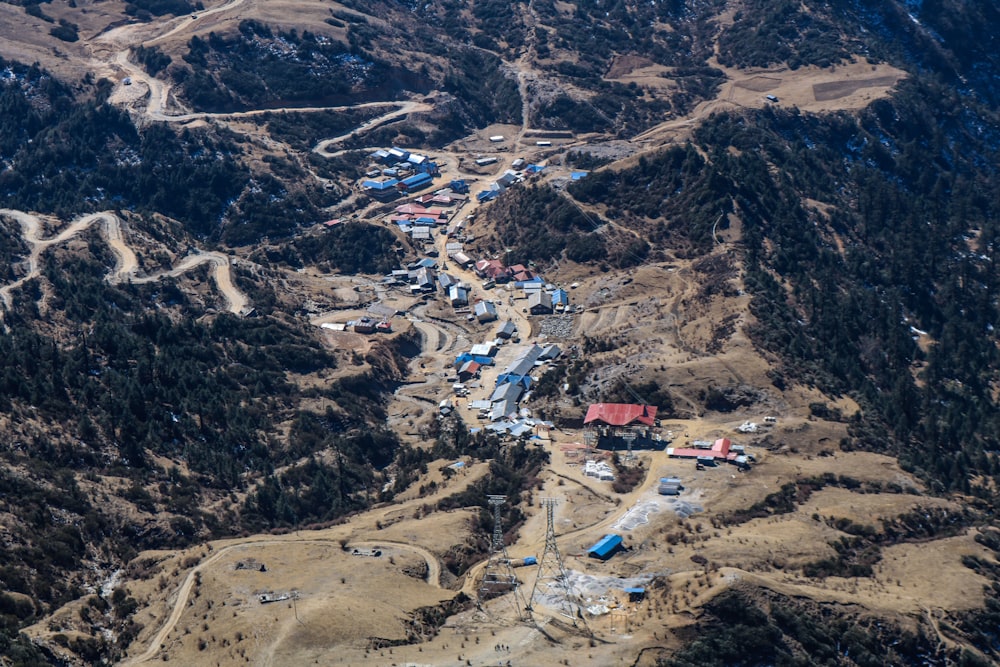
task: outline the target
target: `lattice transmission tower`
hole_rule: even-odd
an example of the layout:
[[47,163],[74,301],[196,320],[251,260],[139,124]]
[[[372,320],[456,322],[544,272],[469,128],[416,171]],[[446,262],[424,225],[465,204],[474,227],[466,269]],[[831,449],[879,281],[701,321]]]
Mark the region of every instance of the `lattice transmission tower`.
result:
[[546,512],[547,527],[544,552],[539,560],[537,576],[529,598],[527,608],[531,611],[536,601],[544,597],[548,605],[556,607],[566,616],[575,620],[575,613],[578,603],[569,581],[563,560],[556,541],[554,518],[554,509],[558,502],[556,498],[544,498],[540,501]]
[[493,510],[494,520],[494,528],[489,559],[485,567],[478,589],[478,603],[480,610],[485,611],[485,603],[489,600],[507,593],[513,593],[512,600],[516,615],[520,619],[522,615],[521,604],[519,606],[518,581],[512,567],[511,562],[504,543],[501,510],[506,501],[506,495],[488,495],[488,501]]

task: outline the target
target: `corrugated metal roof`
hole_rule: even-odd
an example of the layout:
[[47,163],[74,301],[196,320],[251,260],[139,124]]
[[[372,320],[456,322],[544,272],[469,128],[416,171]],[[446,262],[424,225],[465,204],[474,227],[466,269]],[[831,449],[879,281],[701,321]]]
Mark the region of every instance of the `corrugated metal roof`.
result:
[[516,402],[511,400],[503,400],[494,403],[490,415],[491,420],[496,421],[507,417],[516,413],[517,409]]
[[389,179],[385,181],[366,180],[361,184],[365,188],[376,190],[383,190],[390,189],[399,183],[396,179]]
[[509,337],[513,335],[517,330],[516,326],[510,321],[506,321],[498,328],[497,333],[498,336]]
[[532,345],[519,355],[504,371],[504,373],[516,376],[528,375],[534,367],[535,363],[541,354],[542,348],[536,345]]
[[519,399],[523,392],[523,388],[520,384],[512,383],[505,383],[496,387],[490,398],[491,402],[509,401],[513,403]]
[[609,534],[604,537],[588,550],[588,555],[597,557],[602,559],[606,559],[613,555],[618,548],[622,545],[622,536],[614,534]]
[[429,183],[433,180],[430,174],[423,172],[414,175],[402,180],[401,184],[408,187],[412,187],[426,183]]
[[619,404],[597,403],[589,406],[584,422],[585,424],[599,422],[614,426],[626,426],[636,422],[650,426],[654,425],[657,407],[632,404]]

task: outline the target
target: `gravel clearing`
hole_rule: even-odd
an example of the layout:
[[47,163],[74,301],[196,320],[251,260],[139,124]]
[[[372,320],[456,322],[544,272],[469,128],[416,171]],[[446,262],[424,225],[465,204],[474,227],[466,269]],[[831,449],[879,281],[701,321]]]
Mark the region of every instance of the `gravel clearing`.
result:
[[573,318],[569,315],[552,315],[541,320],[539,330],[539,334],[552,338],[568,338],[572,335],[573,327]]

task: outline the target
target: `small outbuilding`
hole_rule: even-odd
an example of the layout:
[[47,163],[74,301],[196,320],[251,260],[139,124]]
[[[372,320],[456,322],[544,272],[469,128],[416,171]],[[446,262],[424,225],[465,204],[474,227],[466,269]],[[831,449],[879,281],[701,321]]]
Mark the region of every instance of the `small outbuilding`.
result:
[[629,597],[629,602],[635,603],[643,601],[645,594],[645,587],[630,587],[623,590]]
[[623,540],[621,536],[616,534],[608,534],[586,551],[589,557],[607,560],[623,547]]
[[481,323],[497,320],[497,312],[495,304],[489,301],[481,301],[475,304],[474,313],[478,321]]
[[517,327],[512,321],[506,321],[497,329],[496,336],[503,339],[510,339],[517,333]]

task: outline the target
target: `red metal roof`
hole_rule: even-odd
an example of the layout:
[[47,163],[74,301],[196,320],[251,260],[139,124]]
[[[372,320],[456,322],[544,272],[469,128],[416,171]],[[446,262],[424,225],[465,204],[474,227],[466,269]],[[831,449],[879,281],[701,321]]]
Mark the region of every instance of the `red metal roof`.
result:
[[734,461],[738,455],[734,452],[724,452],[714,449],[682,448],[667,448],[668,457],[689,458],[710,457],[716,459],[724,459],[728,461]]
[[586,424],[598,422],[613,426],[623,426],[630,425],[636,422],[650,426],[654,425],[657,407],[632,404],[615,404],[597,403],[589,406],[584,422]]

